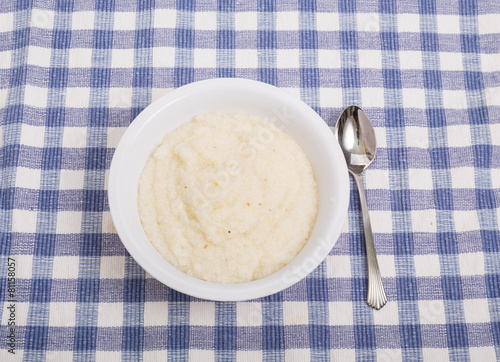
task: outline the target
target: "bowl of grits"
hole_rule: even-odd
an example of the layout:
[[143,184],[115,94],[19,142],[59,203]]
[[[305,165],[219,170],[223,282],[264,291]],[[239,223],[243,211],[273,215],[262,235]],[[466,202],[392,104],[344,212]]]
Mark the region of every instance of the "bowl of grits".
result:
[[119,236],[131,256],[152,276],[164,284],[185,294],[204,299],[226,301],[250,300],[279,292],[304,278],[326,258],[339,236],[347,214],[349,191],[348,174],[343,154],[326,123],[311,108],[291,94],[265,83],[241,79],[225,78],[195,82],[172,91],[148,106],[132,123],[122,137],[113,157],[109,174],[108,193],[111,215]]

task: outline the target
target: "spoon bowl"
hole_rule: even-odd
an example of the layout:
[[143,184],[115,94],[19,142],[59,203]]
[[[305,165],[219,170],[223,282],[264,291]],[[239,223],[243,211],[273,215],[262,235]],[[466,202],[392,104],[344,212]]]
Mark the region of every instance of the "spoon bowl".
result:
[[363,183],[363,170],[370,165],[374,158],[376,153],[376,139],[374,129],[369,119],[363,110],[356,106],[348,106],[342,113],[337,122],[334,133],[338,140],[347,163],[348,169],[355,179],[359,192],[362,212],[367,254],[368,270],[368,281],[367,304],[378,310],[386,304],[387,299],[383,285],[376,255],[374,242]]
[[369,166],[373,160],[376,154],[376,139],[374,129],[369,119],[363,110],[356,106],[348,106],[342,113],[337,122],[336,131],[336,136],[343,152],[350,172],[356,174],[361,174],[365,168]]

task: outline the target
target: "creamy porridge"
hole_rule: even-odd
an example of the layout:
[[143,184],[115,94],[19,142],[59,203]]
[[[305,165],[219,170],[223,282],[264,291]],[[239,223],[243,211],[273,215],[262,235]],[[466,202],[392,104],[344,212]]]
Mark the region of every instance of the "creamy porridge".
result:
[[282,131],[264,118],[243,114],[210,113],[198,116],[166,135],[147,162],[140,178],[138,198],[139,215],[148,238],[165,259],[178,269],[194,277],[204,280],[222,283],[238,283],[262,278],[282,268],[298,254],[307,241],[315,221],[318,205],[318,191],[312,168],[305,153],[292,137]]

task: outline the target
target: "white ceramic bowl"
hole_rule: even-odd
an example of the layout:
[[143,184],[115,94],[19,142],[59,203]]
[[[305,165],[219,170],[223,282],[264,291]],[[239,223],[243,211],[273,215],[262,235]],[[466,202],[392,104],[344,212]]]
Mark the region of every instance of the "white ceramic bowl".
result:
[[[127,250],[146,271],[162,283],[181,292],[204,299],[226,301],[248,300],[269,295],[285,289],[305,277],[323,261],[339,237],[347,213],[349,193],[348,174],[343,154],[331,131],[320,116],[299,99],[271,85],[250,80],[225,78],[200,81],[176,89],[151,104],[135,119],[124,134],[114,154],[109,175],[109,201],[111,214],[118,233]],[[319,208],[316,222],[309,239],[302,251],[285,267],[269,276],[255,281],[236,284],[222,284],[199,280],[180,271],[166,261],[149,242],[140,222],[137,205],[138,180],[148,157],[163,137],[183,123],[191,120],[195,115],[214,111],[247,113],[272,118],[300,144],[310,159],[319,188]]]

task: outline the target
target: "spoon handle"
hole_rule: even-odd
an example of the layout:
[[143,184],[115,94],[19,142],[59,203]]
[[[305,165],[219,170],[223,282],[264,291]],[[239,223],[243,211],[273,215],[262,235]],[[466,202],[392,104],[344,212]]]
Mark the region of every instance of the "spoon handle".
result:
[[352,173],[358,187],[361,205],[364,229],[367,254],[368,274],[368,283],[367,304],[372,307],[378,310],[386,304],[387,299],[382,281],[376,254],[370,219],[368,209],[363,182],[363,178],[362,174],[356,174]]

